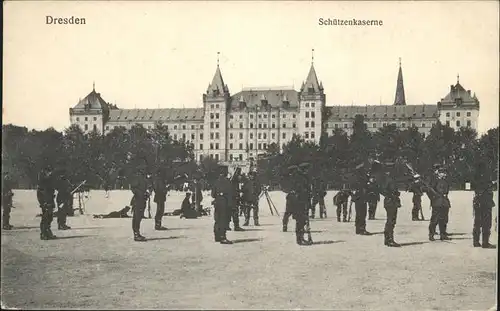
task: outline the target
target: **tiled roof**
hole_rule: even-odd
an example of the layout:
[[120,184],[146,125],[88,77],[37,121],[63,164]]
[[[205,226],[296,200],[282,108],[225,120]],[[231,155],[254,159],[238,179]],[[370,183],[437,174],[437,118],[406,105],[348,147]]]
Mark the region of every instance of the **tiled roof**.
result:
[[108,104],[104,101],[100,95],[100,93],[96,93],[94,89],[93,91],[88,94],[85,98],[81,99],[78,103],[74,108],[75,109],[100,109],[107,110],[108,108]]
[[438,116],[438,109],[437,105],[369,105],[367,106],[339,106],[327,107],[331,112],[329,120],[336,120],[342,118],[354,118],[356,114],[366,115],[366,118],[388,119],[397,118],[429,118]]
[[306,91],[310,88],[314,88],[314,92],[318,92],[323,89],[322,85],[319,82],[313,65],[311,65],[310,70],[306,79],[305,83],[301,86],[301,91]]
[[475,102],[477,99],[472,96],[471,97],[470,91],[465,90],[462,85],[458,82],[455,86],[451,85],[450,88],[450,92],[440,101],[445,102],[455,102],[455,99],[460,98],[461,98],[463,102]]
[[288,101],[290,108],[297,108],[298,106],[299,97],[298,92],[294,90],[289,88],[283,89],[264,89],[260,88],[254,90],[250,89],[246,89],[238,93],[234,94],[231,98],[230,106],[232,109],[236,109],[240,106],[240,102],[243,100],[247,108],[254,109],[261,106],[262,98],[266,98],[267,104],[273,108],[284,108],[284,102]]
[[208,95],[213,93],[213,91],[217,91],[220,94],[228,93],[229,91],[227,85],[225,85],[222,76],[219,66],[217,66],[217,68],[213,78],[212,83],[209,84],[207,91]]
[[169,108],[167,109],[124,109],[110,110],[109,121],[114,122],[157,122],[155,121],[169,122],[180,121],[178,122],[189,121],[202,121],[204,118],[204,108]]

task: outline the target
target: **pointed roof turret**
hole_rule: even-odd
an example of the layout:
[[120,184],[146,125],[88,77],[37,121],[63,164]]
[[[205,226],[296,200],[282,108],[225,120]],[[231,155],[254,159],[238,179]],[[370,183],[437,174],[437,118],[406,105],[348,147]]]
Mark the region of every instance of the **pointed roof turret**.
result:
[[[217,58],[217,68],[211,83],[209,85],[207,91],[208,94],[217,93],[221,95],[225,93],[229,93],[227,86],[224,82],[222,76],[221,71],[219,65],[219,58]],[[218,51],[218,55],[220,54]]]
[[401,63],[401,57],[399,60],[399,69],[397,81],[396,91],[394,105],[406,105],[405,94],[403,80],[402,68]]
[[307,91],[311,89],[314,91],[312,92],[317,92],[320,90],[320,86],[315,69],[313,64],[312,63],[307,77],[305,82],[303,84],[301,91],[305,90]]

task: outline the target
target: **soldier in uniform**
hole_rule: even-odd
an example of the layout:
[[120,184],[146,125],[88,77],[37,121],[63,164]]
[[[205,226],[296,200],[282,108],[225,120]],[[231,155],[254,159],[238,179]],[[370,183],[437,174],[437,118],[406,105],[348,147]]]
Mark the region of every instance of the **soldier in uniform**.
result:
[[[484,163],[480,163],[477,167],[474,180],[474,190],[475,192],[473,202],[474,215],[473,232],[473,247],[491,248],[495,248],[495,246],[489,243],[489,239],[492,225],[492,209],[495,205],[493,198],[493,188],[495,184],[488,176],[487,168]],[[479,240],[482,232],[482,246]]]
[[349,196],[351,196],[352,192],[348,189],[345,188],[341,190],[334,196],[333,200],[333,204],[337,207],[336,211],[337,217],[337,221],[341,223],[341,217],[342,215],[342,220],[343,222],[347,222],[347,207]]
[[424,220],[423,217],[420,220],[420,216],[422,208],[422,197],[424,188],[420,179],[420,175],[416,174],[418,175],[415,175],[415,179],[411,184],[408,191],[413,193],[412,201],[413,205],[412,214],[412,221],[415,221]]
[[250,213],[253,209],[253,218],[255,226],[260,226],[259,221],[259,199],[262,189],[260,182],[256,179],[255,172],[250,172],[248,178],[244,181],[242,192],[243,192],[242,197],[243,204],[241,204],[245,206],[245,221],[244,226],[248,226],[250,218]]
[[320,179],[316,179],[316,180],[313,187],[313,196],[311,208],[312,210],[312,216],[310,217],[314,218],[315,216],[316,205],[319,203],[320,218],[327,217],[325,203],[324,199],[327,193],[326,190],[326,184]]
[[294,190],[290,190],[286,196],[286,208],[285,213],[284,213],[282,222],[283,224],[283,232],[287,232],[288,223],[289,221],[289,217],[292,216],[292,218],[295,218],[295,211],[297,203],[297,196]]
[[38,176],[37,199],[39,203],[42,210],[40,226],[40,236],[41,240],[47,240],[56,239],[56,236],[52,233],[51,228],[51,224],[53,219],[53,215],[55,206],[54,198],[55,194],[55,182],[52,167],[48,165],[42,169]]
[[212,189],[211,195],[214,199],[214,236],[215,242],[219,242],[222,244],[232,244],[232,242],[227,239],[226,234],[227,229],[230,218],[231,212],[231,208],[230,204],[232,192],[232,186],[230,182],[227,177],[227,167],[223,166],[219,166],[219,176]]
[[396,243],[394,239],[394,229],[396,224],[398,208],[401,208],[400,194],[393,176],[390,176],[390,172],[386,172],[385,180],[380,188],[380,192],[384,197],[384,207],[386,211],[387,216],[384,231],[384,245],[391,247],[400,247],[400,244]]
[[140,225],[141,221],[144,216],[144,212],[146,207],[146,203],[150,195],[145,168],[141,166],[138,170],[134,179],[131,185],[131,189],[133,193],[133,200],[132,198],[134,204],[133,209],[132,226],[134,237],[134,241],[140,241],[138,242],[146,241],[146,238],[140,234]]
[[431,203],[432,212],[429,227],[429,241],[435,241],[434,236],[436,232],[436,227],[439,226],[440,236],[440,240],[451,240],[446,232],[447,227],[449,210],[451,206],[448,197],[449,189],[449,185],[446,179],[446,173],[443,168],[439,166],[435,166],[435,173],[429,186],[425,189]]
[[68,230],[72,228],[66,224],[67,216],[70,214],[70,210],[73,210],[73,192],[72,194],[73,187],[69,179],[63,171],[58,178],[56,186],[57,194],[56,200],[58,208],[57,215],[58,230]]
[[[298,245],[311,245],[312,241],[310,233],[310,226],[308,214],[311,207],[311,199],[312,195],[307,171],[309,166],[308,163],[304,163],[292,170],[293,189],[296,195],[296,205],[293,209],[295,213],[294,217],[296,221],[296,240]],[[307,232],[308,236],[307,242],[304,237],[304,236]]]
[[367,197],[368,189],[370,185],[369,179],[369,175],[364,175],[361,173],[357,181],[354,186],[354,190],[351,199],[354,202],[356,215],[355,216],[355,231],[357,235],[371,235],[366,229],[367,202]]
[[[230,200],[231,216],[233,223],[235,231],[246,231],[240,227],[239,222],[239,209],[241,199],[240,194],[241,196],[240,185],[240,175],[241,169],[237,168],[230,181],[232,186],[232,190]],[[228,222],[228,230],[231,230]]]
[[162,225],[162,219],[165,211],[165,207],[166,197],[169,189],[166,180],[165,172],[162,168],[158,168],[156,174],[153,187],[154,191],[154,197],[153,201],[156,203],[155,226],[155,230],[167,230],[167,228]]
[[5,230],[10,230],[14,227],[10,223],[10,215],[13,204],[13,197],[14,195],[12,191],[13,189],[13,183],[11,178],[9,174],[4,173],[2,183],[2,200],[1,200],[3,212],[2,215],[2,228]]
[[378,203],[380,200],[380,195],[378,191],[377,187],[375,183],[375,179],[372,178],[368,187],[367,192],[368,213],[368,219],[370,220],[374,220]]

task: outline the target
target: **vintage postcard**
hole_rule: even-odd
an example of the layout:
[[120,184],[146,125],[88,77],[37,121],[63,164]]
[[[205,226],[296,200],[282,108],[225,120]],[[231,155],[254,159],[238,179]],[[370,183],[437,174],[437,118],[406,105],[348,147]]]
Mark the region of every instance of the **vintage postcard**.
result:
[[499,90],[499,2],[490,1],[5,1],[3,42],[1,294],[2,309],[37,309],[390,310],[496,310],[497,293]]

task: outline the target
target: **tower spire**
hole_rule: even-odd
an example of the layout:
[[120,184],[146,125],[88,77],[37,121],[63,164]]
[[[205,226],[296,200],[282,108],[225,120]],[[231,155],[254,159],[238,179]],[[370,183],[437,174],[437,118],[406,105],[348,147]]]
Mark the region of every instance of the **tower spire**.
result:
[[217,67],[219,67],[219,60],[220,52],[217,52]]
[[401,58],[399,58],[399,70],[397,80],[396,92],[395,97],[394,105],[406,105],[405,95],[402,70],[401,62]]
[[95,93],[95,81],[93,81],[93,90]]
[[311,64],[314,64],[314,47],[312,50],[312,54],[310,55],[312,55],[312,59]]
[[457,72],[457,84],[459,84],[459,74]]

